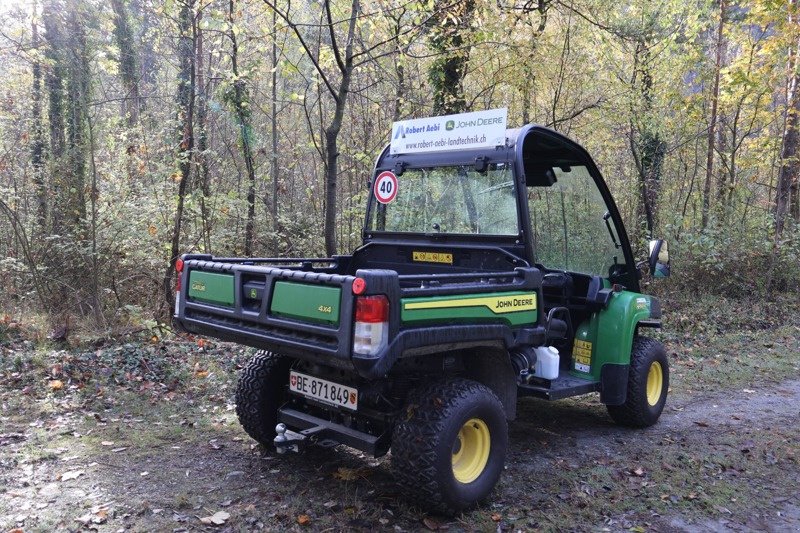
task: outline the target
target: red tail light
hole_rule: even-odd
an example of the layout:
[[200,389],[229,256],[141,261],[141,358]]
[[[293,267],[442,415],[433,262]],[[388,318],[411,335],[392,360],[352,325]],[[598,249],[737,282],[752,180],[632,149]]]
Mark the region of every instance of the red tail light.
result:
[[183,260],[179,258],[175,262],[175,269],[177,273],[175,288],[176,292],[180,292],[181,288],[181,280],[182,272],[184,265]]
[[381,295],[374,296],[358,297],[356,300],[356,311],[355,316],[356,322],[371,323],[379,323],[388,321],[389,313],[389,306],[388,297]]
[[362,296],[356,298],[355,322],[353,336],[353,352],[357,354],[373,356],[385,349],[388,343],[389,307],[388,297],[382,295]]
[[366,281],[362,278],[355,278],[352,285],[352,290],[353,294],[357,295],[361,295],[366,289]]

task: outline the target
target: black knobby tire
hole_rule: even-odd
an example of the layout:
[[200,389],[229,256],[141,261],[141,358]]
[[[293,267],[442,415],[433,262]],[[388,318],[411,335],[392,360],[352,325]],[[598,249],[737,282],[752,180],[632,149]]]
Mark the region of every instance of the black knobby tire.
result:
[[249,362],[240,375],[236,392],[236,413],[241,424],[249,436],[265,446],[272,446],[277,422],[277,410],[285,401],[287,394],[288,378],[292,360],[283,356],[267,351],[257,353]]
[[[610,405],[606,407],[610,415],[615,422],[621,425],[633,427],[647,427],[656,423],[662,412],[666,401],[669,385],[669,372],[668,361],[664,347],[661,343],[651,338],[636,336],[633,342],[629,371],[626,402],[617,406]],[[655,365],[661,368],[660,390],[655,390],[655,381],[648,399],[648,378],[652,379],[651,372],[659,373]]]
[[[391,459],[394,476],[404,493],[423,507],[446,514],[451,514],[473,506],[488,496],[497,482],[504,467],[508,438],[507,422],[502,404],[489,388],[479,383],[464,379],[452,379],[428,384],[409,396],[406,412],[396,425],[392,436]],[[485,437],[489,444],[488,458],[483,467],[476,467],[474,480],[467,482],[456,480],[456,468],[453,462],[460,445],[464,429],[471,430],[466,423],[479,425],[489,433]]]

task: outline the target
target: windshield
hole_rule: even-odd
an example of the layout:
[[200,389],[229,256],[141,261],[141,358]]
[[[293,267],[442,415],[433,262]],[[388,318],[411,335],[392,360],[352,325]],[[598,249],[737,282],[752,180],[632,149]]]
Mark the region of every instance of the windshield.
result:
[[397,193],[391,202],[386,204],[373,202],[369,223],[369,230],[374,231],[425,233],[517,235],[519,231],[514,180],[511,165],[506,163],[491,163],[484,172],[477,172],[473,165],[451,166],[406,169],[397,179]]

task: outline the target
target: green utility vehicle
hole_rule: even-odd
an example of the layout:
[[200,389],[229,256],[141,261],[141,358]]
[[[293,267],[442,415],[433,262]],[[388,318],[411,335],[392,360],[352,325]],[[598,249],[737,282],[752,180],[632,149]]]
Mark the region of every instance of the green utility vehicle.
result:
[[656,423],[665,404],[669,381],[668,361],[661,343],[642,335],[646,329],[661,327],[659,300],[640,293],[639,279],[647,261],[651,272],[669,273],[666,242],[651,241],[650,258],[637,265],[617,207],[593,160],[580,145],[549,129],[530,125],[508,131],[497,147],[393,155],[387,147],[377,160],[370,187],[362,245],[350,255],[308,259],[222,258],[188,253],[177,264],[179,280],[175,311],[176,323],[186,331],[261,348],[241,374],[236,395],[238,417],[250,437],[283,453],[310,443],[325,446],[346,445],[378,457],[390,452],[395,478],[411,500],[444,513],[464,509],[487,497],[503,472],[508,440],[507,422],[515,420],[517,399],[527,395],[551,401],[598,391],[613,420],[626,426],[645,427]]

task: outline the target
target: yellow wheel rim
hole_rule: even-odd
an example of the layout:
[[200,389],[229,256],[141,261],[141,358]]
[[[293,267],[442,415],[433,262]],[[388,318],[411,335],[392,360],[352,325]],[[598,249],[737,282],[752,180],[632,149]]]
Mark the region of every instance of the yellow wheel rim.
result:
[[647,400],[650,406],[655,406],[660,399],[662,393],[663,383],[663,370],[661,365],[658,361],[654,361],[649,368],[647,379]]
[[452,449],[452,467],[454,476],[460,483],[470,483],[477,479],[483,471],[488,461],[490,450],[491,435],[486,423],[479,419],[471,418],[460,429]]

